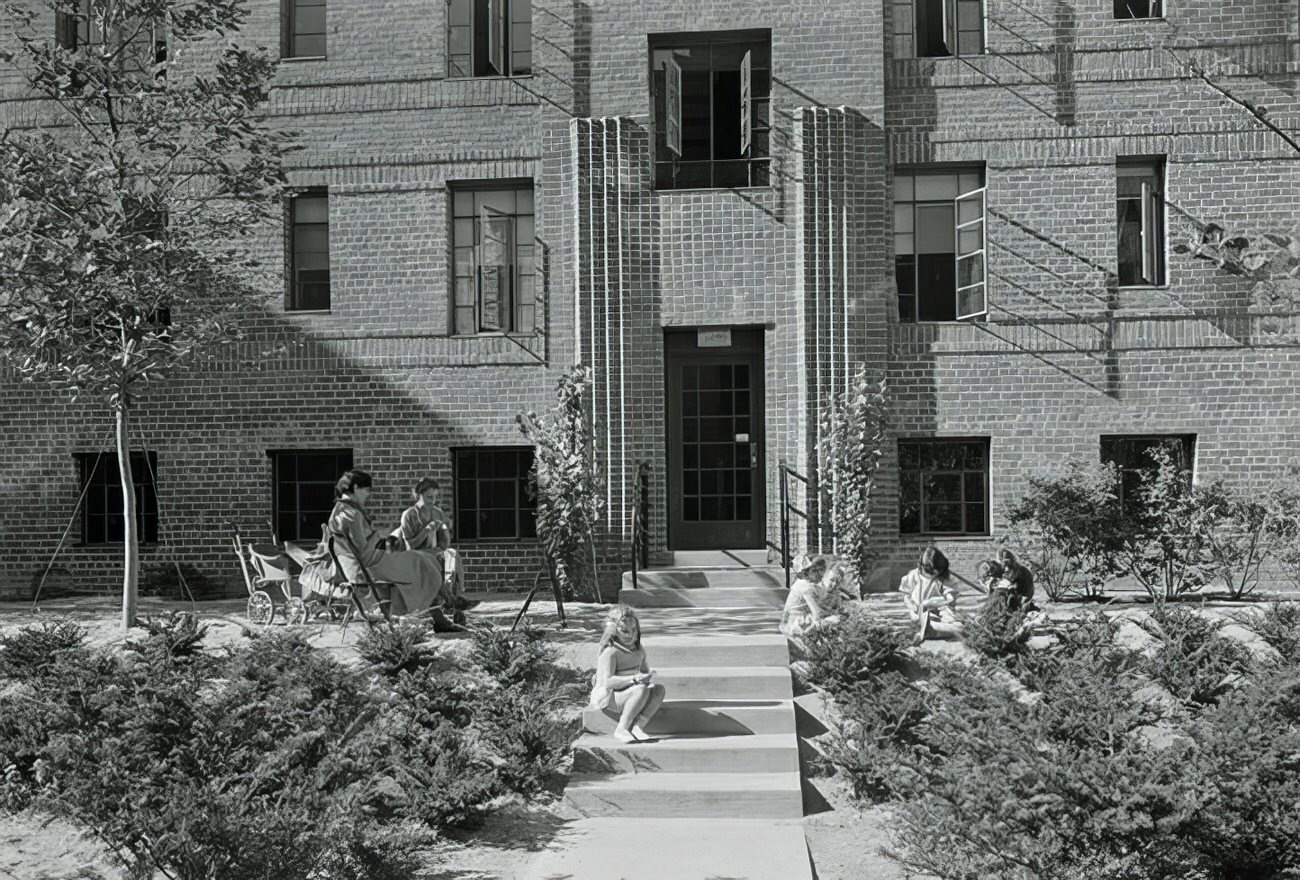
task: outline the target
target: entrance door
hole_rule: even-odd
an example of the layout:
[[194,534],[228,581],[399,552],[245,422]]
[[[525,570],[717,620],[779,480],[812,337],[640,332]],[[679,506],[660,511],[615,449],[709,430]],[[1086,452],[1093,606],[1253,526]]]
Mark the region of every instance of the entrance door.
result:
[[666,332],[669,545],[674,550],[762,548],[765,542],[763,329],[699,330]]

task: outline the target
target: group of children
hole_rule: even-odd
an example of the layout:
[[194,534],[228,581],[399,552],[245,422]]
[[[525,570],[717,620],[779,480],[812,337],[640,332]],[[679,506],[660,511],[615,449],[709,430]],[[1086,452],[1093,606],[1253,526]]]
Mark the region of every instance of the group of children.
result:
[[[979,583],[972,583],[953,572],[945,555],[933,545],[923,549],[917,567],[904,576],[899,586],[911,620],[917,625],[912,644],[918,644],[933,635],[957,635],[962,626],[954,611],[961,581],[970,585],[993,601],[1005,602],[1009,609],[1033,610],[1034,578],[1009,549],[1000,550],[997,558],[982,561],[977,568]],[[613,736],[624,743],[649,743],[656,739],[647,731],[666,695],[664,686],[654,681],[655,675],[642,645],[640,623],[631,607],[619,604],[608,613],[599,646],[590,704],[618,717]],[[845,603],[858,597],[843,563],[830,564],[826,558],[798,557],[791,567],[797,575],[787,597],[779,629],[789,637],[800,636],[810,628],[835,622]]]
[[[961,632],[961,623],[954,612],[961,582],[969,585],[989,597],[989,601],[1003,601],[1009,610],[1033,610],[1034,585],[1032,573],[1019,563],[1013,552],[1003,548],[996,559],[981,561],[977,570],[978,583],[973,583],[953,572],[945,555],[936,547],[928,546],[922,552],[917,566],[903,577],[899,585],[910,619],[917,625],[912,644],[918,644],[932,636],[955,636]],[[781,632],[790,637],[799,636],[810,627],[834,620],[845,601],[858,598],[850,588],[844,563],[829,564],[825,558],[799,557],[793,565],[796,576],[787,597],[780,626]]]

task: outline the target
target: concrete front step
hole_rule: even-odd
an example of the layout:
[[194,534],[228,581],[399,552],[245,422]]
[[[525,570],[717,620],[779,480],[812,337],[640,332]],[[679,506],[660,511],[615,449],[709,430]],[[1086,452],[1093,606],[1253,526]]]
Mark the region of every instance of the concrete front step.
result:
[[714,635],[703,637],[682,637],[647,635],[644,640],[645,649],[655,668],[661,670],[680,667],[749,667],[766,666],[787,667],[789,660],[789,645],[785,636],[775,632],[766,634],[742,635]]
[[685,772],[744,773],[795,772],[800,768],[797,742],[788,734],[721,736],[666,737],[651,743],[624,743],[608,735],[584,734],[575,744],[573,771],[585,775],[607,775],[626,772],[636,773]]
[[814,880],[801,823],[764,820],[716,819],[704,823],[694,819],[641,819],[631,823],[624,819],[590,818],[567,823],[559,836],[560,844],[537,855],[524,874],[522,880],[703,880],[707,878],[742,878],[746,880]]
[[685,700],[702,700],[724,695],[729,699],[768,700],[788,700],[793,698],[791,676],[788,667],[672,667],[656,669],[655,681],[666,688],[668,697]]
[[[677,590],[698,590],[720,588],[748,588],[765,587],[785,589],[784,574],[780,568],[764,568],[760,569],[720,569],[716,570],[666,569],[643,570],[638,573],[637,589],[646,590],[657,588],[669,588]],[[633,588],[631,572],[623,572],[622,586],[626,591]]]
[[758,549],[683,551],[673,551],[673,568],[694,567],[717,567],[728,568],[749,566],[754,567],[769,565],[768,549]]
[[783,819],[802,817],[802,793],[799,771],[768,773],[627,773],[610,776],[572,776],[565,790],[565,801],[585,815],[606,817],[721,818]]
[[[702,734],[725,736],[752,734],[795,734],[795,717],[792,700],[748,700],[722,699],[687,700],[672,698],[671,692],[648,726],[647,732],[653,734],[685,735]],[[597,734],[612,734],[617,724],[617,716],[611,712],[588,707],[583,714],[584,731]]]
[[767,608],[776,611],[784,607],[786,595],[785,590],[767,587],[742,587],[691,589],[678,589],[667,587],[652,587],[635,590],[624,589],[619,592],[619,601],[635,608],[673,608],[688,607],[711,608]]

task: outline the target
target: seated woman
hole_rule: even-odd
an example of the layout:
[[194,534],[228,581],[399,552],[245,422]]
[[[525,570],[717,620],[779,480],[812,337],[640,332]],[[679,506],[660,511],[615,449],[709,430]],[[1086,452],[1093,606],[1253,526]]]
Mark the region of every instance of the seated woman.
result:
[[392,614],[401,615],[430,611],[436,632],[464,631],[462,627],[445,617],[442,607],[450,598],[437,564],[431,556],[423,553],[388,550],[388,535],[374,527],[365,508],[372,489],[372,480],[367,472],[354,469],[344,473],[335,486],[336,501],[327,523],[329,533],[344,539],[336,540],[335,549],[344,578],[354,582],[362,578],[358,561],[364,565],[373,580],[392,582],[395,586],[391,608]]
[[453,597],[454,619],[457,624],[465,624],[464,610],[467,606],[464,596],[463,564],[457,551],[450,547],[451,521],[438,505],[440,488],[436,480],[426,477],[419,480],[413,490],[413,504],[402,513],[400,528],[394,533],[400,536],[406,550],[431,554],[436,561]]
[[664,685],[652,683],[654,672],[650,669],[641,641],[641,631],[638,618],[630,607],[620,604],[611,609],[606,618],[604,630],[599,646],[591,705],[602,710],[616,710],[620,716],[613,736],[625,743],[653,741],[646,731],[646,727],[661,705],[666,693]]
[[954,609],[958,594],[957,580],[950,571],[947,557],[935,547],[929,546],[923,550],[917,567],[904,576],[898,589],[902,593],[911,619],[919,625],[912,644],[919,644],[932,634],[943,635],[959,635],[962,627],[955,614]]

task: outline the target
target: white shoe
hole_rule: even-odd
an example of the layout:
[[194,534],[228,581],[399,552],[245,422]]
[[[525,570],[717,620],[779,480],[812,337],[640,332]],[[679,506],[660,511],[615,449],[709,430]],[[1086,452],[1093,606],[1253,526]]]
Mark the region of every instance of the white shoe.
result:
[[638,740],[649,740],[654,738],[647,734],[641,725],[637,724],[632,727],[631,732]]
[[621,728],[616,728],[613,734],[614,737],[620,741],[626,743],[638,742],[637,738],[633,733]]

